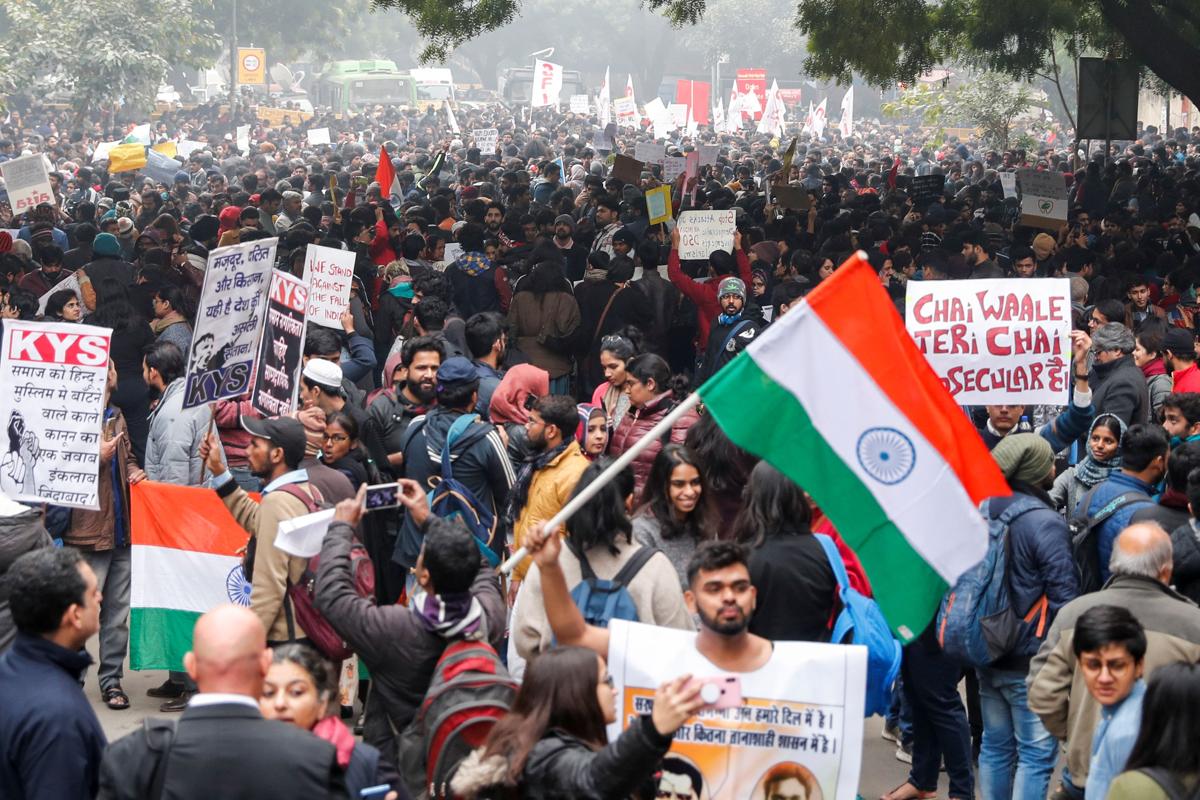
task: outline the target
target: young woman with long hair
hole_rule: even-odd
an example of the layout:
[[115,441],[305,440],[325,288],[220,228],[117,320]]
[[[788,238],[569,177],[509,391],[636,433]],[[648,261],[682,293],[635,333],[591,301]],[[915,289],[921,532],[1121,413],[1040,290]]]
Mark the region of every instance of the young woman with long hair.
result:
[[682,586],[686,588],[687,565],[698,546],[705,540],[716,538],[717,514],[697,455],[685,445],[668,444],[660,451],[653,464],[633,518],[633,534],[636,542],[662,550],[674,565]]

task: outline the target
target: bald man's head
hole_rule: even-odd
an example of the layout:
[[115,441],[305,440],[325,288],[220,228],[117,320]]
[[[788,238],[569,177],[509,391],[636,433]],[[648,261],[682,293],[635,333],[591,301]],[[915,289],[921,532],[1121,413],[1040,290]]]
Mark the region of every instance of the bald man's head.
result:
[[257,700],[261,692],[262,681],[270,665],[271,655],[267,648],[265,629],[256,615],[247,608],[225,604],[205,614],[196,623],[193,635],[193,650],[185,655],[184,665],[188,673],[196,682],[201,692],[222,692],[249,695]]
[[1169,584],[1172,572],[1173,552],[1169,534],[1156,522],[1140,522],[1125,528],[1115,540],[1109,566],[1110,572],[1114,575],[1138,576],[1158,580],[1165,584]]

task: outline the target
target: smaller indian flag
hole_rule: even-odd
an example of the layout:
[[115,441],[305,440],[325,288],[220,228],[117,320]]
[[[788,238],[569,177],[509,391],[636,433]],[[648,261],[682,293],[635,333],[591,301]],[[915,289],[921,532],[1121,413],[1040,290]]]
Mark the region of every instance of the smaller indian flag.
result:
[[874,271],[861,253],[851,257],[832,276],[698,390],[729,439],[780,469],[814,498],[861,560],[882,610],[899,639],[908,643],[927,627],[948,587],[985,556],[988,528],[977,509],[983,498],[1010,494],[1006,482],[976,431],[921,355]]
[[132,524],[130,665],[132,669],[182,669],[183,655],[191,649],[193,626],[201,614],[217,606],[231,602],[249,606],[250,586],[245,580],[238,551],[247,543],[248,533],[238,525],[214,490],[144,481],[131,487],[131,518]]

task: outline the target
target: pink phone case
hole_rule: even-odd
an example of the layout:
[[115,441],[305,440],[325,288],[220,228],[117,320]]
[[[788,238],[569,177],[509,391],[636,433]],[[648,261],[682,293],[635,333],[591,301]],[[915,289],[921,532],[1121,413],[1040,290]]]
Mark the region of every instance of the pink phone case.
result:
[[[714,702],[707,703],[705,707],[716,709],[736,708],[742,704],[742,694],[740,677],[733,675],[713,676],[698,679],[701,684],[714,686],[721,692]],[[706,690],[702,688],[702,697]]]

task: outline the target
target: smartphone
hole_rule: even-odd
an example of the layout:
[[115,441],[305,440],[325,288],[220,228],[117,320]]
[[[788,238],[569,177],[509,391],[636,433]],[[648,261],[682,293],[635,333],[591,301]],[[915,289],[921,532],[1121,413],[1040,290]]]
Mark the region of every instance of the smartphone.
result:
[[726,675],[724,676],[713,676],[696,679],[701,685],[700,695],[705,702],[705,708],[719,709],[736,708],[742,704],[742,693],[740,677],[735,675]]
[[386,483],[366,487],[365,510],[371,511],[397,507],[399,503],[399,488],[398,483]]

